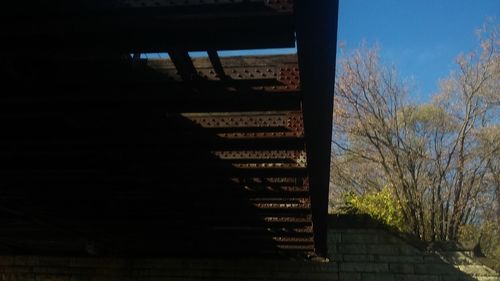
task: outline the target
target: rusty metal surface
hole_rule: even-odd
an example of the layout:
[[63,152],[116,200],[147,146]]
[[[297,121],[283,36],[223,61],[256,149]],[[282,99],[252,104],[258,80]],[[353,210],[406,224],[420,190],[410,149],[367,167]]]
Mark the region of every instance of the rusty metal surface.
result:
[[[291,14],[293,11],[293,0],[118,0],[96,1],[72,0],[74,1],[42,2],[33,1],[25,3],[25,9],[28,14],[35,13],[50,12],[60,14],[66,12],[77,14],[84,12],[91,11],[112,10],[116,12],[122,12],[128,9],[154,9],[158,11],[174,13],[171,16],[183,17],[187,14],[199,14],[203,13],[207,16],[213,15],[219,13],[226,13],[231,12],[232,14],[239,13],[245,15],[259,13],[282,13]],[[20,12],[21,4],[17,3],[9,3],[12,13]],[[207,13],[208,10],[213,13]]]
[[216,6],[230,5],[247,4],[259,4],[271,8],[276,11],[282,13],[288,13],[293,12],[293,0],[122,0],[120,1],[115,1],[117,6],[125,6],[137,8],[152,7],[182,7],[203,6],[207,6],[211,5]]
[[75,1],[35,1],[21,2],[11,1],[4,10],[9,12],[0,12],[5,23],[1,28],[6,40],[1,49],[26,55],[25,50],[57,50],[59,54],[63,53],[68,57],[76,51],[95,54],[110,53],[115,54],[164,51],[179,48],[186,50],[203,50],[214,49],[218,50],[293,47],[294,43],[293,1],[281,0],[122,0],[96,1],[73,0]]
[[[4,39],[0,49],[0,74],[6,82],[0,101],[0,210],[0,252],[19,254],[158,256],[240,256],[307,257],[316,254],[325,255],[326,235],[327,165],[331,135],[326,128],[331,117],[331,102],[319,102],[331,89],[334,52],[324,52],[334,44],[334,24],[323,25],[338,12],[333,8],[339,1],[279,0],[64,0],[60,1],[9,1],[0,12],[4,23],[0,29]],[[218,58],[217,51],[296,47],[300,54],[283,56]],[[172,60],[139,60],[140,53],[168,52]],[[209,58],[189,59],[188,51],[207,51]],[[323,109],[315,112],[314,104]]]
[[[1,147],[16,146],[16,151],[0,148],[0,153],[10,164],[0,167],[0,206],[10,210],[0,221],[5,227],[0,229],[0,241],[12,251],[20,253],[71,254],[84,254],[89,243],[102,255],[199,255],[221,255],[306,257],[314,254],[314,245],[309,184],[305,146],[303,117],[299,103],[286,109],[269,102],[271,97],[278,95],[286,99],[296,99],[300,91],[296,59],[292,56],[221,58],[226,77],[218,77],[208,58],[192,60],[199,78],[182,77],[173,63],[168,60],[135,61],[132,66],[117,63],[116,68],[122,70],[113,77],[109,76],[109,66],[96,73],[88,72],[89,66],[74,64],[76,72],[54,65],[55,74],[65,83],[43,98],[30,89],[50,87],[51,83],[41,83],[43,76],[24,84],[27,89],[3,100],[0,120],[14,120],[13,125],[4,127],[6,136],[0,141]],[[267,106],[265,110],[238,110],[242,97]],[[93,92],[82,81],[106,85],[110,92]],[[152,85],[161,85],[162,90],[151,94],[143,91]],[[218,103],[205,103],[207,94]],[[50,63],[39,70],[48,70]]]
[[[300,87],[299,82],[299,72],[296,59],[293,55],[283,56],[283,61],[277,62],[269,62],[273,64],[262,64],[259,59],[266,61],[271,58],[254,57],[244,58],[229,58],[225,60],[223,65],[225,72],[225,77],[221,77],[209,62],[208,59],[202,58],[194,59],[194,63],[197,64],[198,77],[191,77],[203,81],[209,82],[224,80],[228,85],[227,90],[235,92],[241,91],[241,88],[246,84],[241,82],[252,81],[254,82],[249,89],[270,92],[283,93],[298,92]],[[183,81],[182,76],[174,65],[168,61],[159,59],[147,61],[149,66],[165,74],[165,78],[169,81]]]

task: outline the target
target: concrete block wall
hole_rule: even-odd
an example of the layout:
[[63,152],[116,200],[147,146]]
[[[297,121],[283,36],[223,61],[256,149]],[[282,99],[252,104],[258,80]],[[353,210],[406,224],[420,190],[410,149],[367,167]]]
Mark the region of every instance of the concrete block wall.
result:
[[266,260],[219,260],[197,259],[133,259],[99,258],[43,257],[18,256],[14,257],[0,257],[0,281],[7,281],[151,281],[188,281],[211,280],[223,281],[236,280],[258,281],[263,280],[338,280],[338,269],[336,263],[321,263]]
[[337,263],[339,270],[339,280],[383,280],[394,281],[398,280],[425,281],[471,280],[494,281],[500,281],[499,275],[492,270],[469,259],[468,262],[454,263],[445,255],[438,253],[431,253],[421,250],[399,237],[383,229],[367,228],[342,228],[340,229],[330,229],[329,234],[329,247],[330,259]]
[[385,230],[377,229],[355,229],[346,228],[329,230],[330,262],[323,263],[319,262],[302,261],[239,259],[218,260],[210,259],[132,259],[81,257],[2,256],[0,256],[0,281],[197,281],[201,280],[218,281],[240,280],[251,281],[276,280],[320,280],[370,281],[375,280],[402,281],[438,281],[467,280],[500,281],[500,277],[494,272],[463,257],[459,257],[460,263],[453,265],[447,262],[443,255],[425,253]]

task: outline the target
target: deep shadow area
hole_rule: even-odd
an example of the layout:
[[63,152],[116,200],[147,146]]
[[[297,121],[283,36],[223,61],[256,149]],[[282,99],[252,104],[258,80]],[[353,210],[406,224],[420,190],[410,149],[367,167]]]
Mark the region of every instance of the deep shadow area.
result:
[[62,51],[72,54],[92,51],[99,53],[104,51],[119,52],[157,52],[172,48],[186,49],[203,51],[209,49],[232,49],[285,48],[294,47],[294,32],[293,1],[226,1],[146,0],[66,1],[50,1],[29,0],[24,2],[9,2],[0,13],[3,22],[1,29],[5,39],[0,48],[7,53],[17,52],[22,53]]
[[313,238],[298,85],[298,74],[292,75],[294,62],[289,57],[252,58],[241,66],[241,58],[228,59],[223,64],[229,76],[222,80],[207,60],[194,61],[198,71],[196,79],[184,81],[171,61],[136,61],[126,56],[111,56],[66,60],[45,57],[11,57],[2,61],[1,73],[8,85],[0,97],[0,251],[4,254],[120,256],[230,257],[275,256],[309,256],[313,250]]

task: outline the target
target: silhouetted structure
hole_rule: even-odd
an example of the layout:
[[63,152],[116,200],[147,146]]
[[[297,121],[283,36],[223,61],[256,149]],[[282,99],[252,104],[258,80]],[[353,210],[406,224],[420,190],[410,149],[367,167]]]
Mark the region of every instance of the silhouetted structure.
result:
[[[40,1],[16,2],[3,11],[3,53],[0,57],[4,89],[0,97],[0,156],[0,250],[2,254],[220,257],[285,256],[311,257],[326,255],[327,211],[337,12],[337,1],[279,0],[192,0],[186,1],[108,0],[104,1]],[[218,50],[294,47],[297,39],[298,55],[218,58]],[[146,52],[168,52],[170,59],[140,60],[139,55]],[[208,58],[191,59],[187,51],[208,51]]]

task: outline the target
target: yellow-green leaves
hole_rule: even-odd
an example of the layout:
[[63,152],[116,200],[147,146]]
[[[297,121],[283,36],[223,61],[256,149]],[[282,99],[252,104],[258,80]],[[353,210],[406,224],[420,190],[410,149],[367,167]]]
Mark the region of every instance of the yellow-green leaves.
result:
[[375,219],[395,228],[401,231],[406,231],[406,225],[403,217],[401,205],[390,190],[389,186],[385,186],[381,191],[369,192],[362,195],[351,193],[345,195],[345,203],[347,207],[346,211],[352,213],[367,214]]

